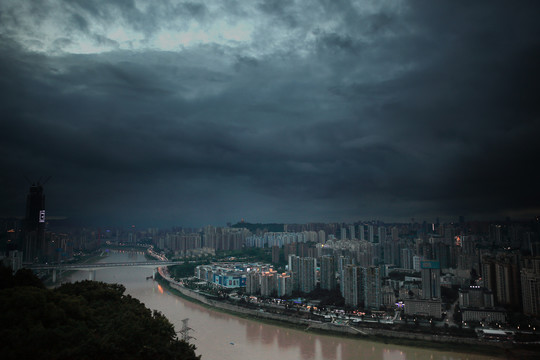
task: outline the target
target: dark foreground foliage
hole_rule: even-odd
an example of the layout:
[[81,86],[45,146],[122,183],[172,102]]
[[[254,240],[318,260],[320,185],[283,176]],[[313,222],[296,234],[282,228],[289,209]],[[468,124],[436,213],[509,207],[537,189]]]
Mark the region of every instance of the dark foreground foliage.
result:
[[2,277],[0,296],[0,353],[3,359],[177,359],[187,360],[200,359],[194,354],[195,347],[183,341],[177,339],[173,325],[159,312],[149,310],[138,300],[128,295],[124,295],[125,288],[121,285],[87,281],[64,285],[54,290],[49,290],[39,286],[39,282],[31,282],[25,273],[23,285],[18,282],[15,276],[4,284],[6,277]]

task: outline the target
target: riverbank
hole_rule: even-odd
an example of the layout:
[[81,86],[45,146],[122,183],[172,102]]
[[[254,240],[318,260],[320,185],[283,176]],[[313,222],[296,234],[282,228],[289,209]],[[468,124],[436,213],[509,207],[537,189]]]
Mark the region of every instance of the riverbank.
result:
[[191,290],[180,285],[169,279],[158,276],[157,280],[173,294],[211,309],[230,314],[239,317],[284,327],[327,335],[336,335],[341,337],[354,338],[413,347],[430,348],[441,351],[448,351],[458,353],[470,353],[488,355],[499,358],[514,359],[533,359],[538,353],[536,347],[529,353],[524,349],[518,349],[511,343],[486,342],[479,339],[436,335],[425,333],[418,333],[407,331],[400,331],[368,327],[361,327],[337,324],[296,317],[288,315],[276,314],[268,312],[263,309],[251,309],[233,304],[220,300],[212,299],[197,291]]

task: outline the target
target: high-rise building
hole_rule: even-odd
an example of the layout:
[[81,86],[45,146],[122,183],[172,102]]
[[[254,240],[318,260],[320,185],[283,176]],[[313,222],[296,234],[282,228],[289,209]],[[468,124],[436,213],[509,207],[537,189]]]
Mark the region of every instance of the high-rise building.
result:
[[382,304],[381,279],[380,268],[375,266],[371,266],[363,269],[363,281],[364,303],[364,307],[373,309],[378,310]]
[[297,255],[297,243],[292,243],[288,244],[285,244],[284,247],[284,256],[287,261],[289,259],[289,255]]
[[323,245],[326,241],[326,234],[324,230],[319,230],[318,233],[318,241],[319,243],[323,243]]
[[418,271],[422,270],[421,269],[421,261],[423,261],[423,257],[418,255],[413,255],[412,260],[413,258],[413,270]]
[[437,261],[428,260],[424,260],[420,262],[422,282],[422,299],[439,299],[441,296],[440,268],[440,263]]
[[278,290],[277,289],[276,278],[277,280],[276,272],[265,272],[261,274],[261,284],[260,291],[262,296],[272,296],[274,291]]
[[463,253],[468,255],[472,255],[476,254],[477,240],[475,236],[466,236],[462,235],[461,237],[460,235],[460,244]]
[[391,252],[392,250],[392,263],[398,267],[402,267],[401,258],[401,251],[403,247],[402,243],[398,241],[392,241]]
[[391,235],[392,241],[398,241],[399,239],[399,231],[398,227],[395,226],[391,228]]
[[393,247],[394,243],[392,242],[385,242],[387,243],[383,243],[381,247],[383,252],[383,260],[385,264],[397,264],[394,261]]
[[272,263],[274,263],[276,264],[280,262],[280,247],[278,246],[272,246]]
[[372,243],[371,246],[371,252],[372,260],[370,266],[374,265],[378,265],[379,263],[383,261],[382,255],[382,250],[383,248],[380,243]]
[[288,296],[292,295],[293,288],[293,284],[291,275],[287,273],[284,273],[277,276],[277,295],[281,297],[282,296]]
[[413,269],[413,250],[409,248],[405,248],[401,249],[401,264],[402,268],[407,269]]
[[448,268],[451,262],[450,259],[450,247],[449,245],[442,242],[437,242],[433,244],[434,256],[436,261],[437,259],[440,263],[441,268],[444,269]]
[[[344,279],[344,270],[347,265],[352,264],[352,259],[349,257],[344,256],[340,256],[338,259],[338,268],[340,283],[342,283]],[[340,287],[342,296],[344,296],[343,290],[344,288],[342,284]]]
[[45,197],[43,193],[43,187],[40,183],[31,185],[28,196],[27,194],[26,215],[24,222],[24,260],[28,262],[35,262],[42,261],[47,252],[47,248],[45,240]]
[[258,294],[260,291],[261,283],[260,285],[261,278],[260,280],[261,273],[257,271],[249,271],[246,277],[246,292],[249,294]]
[[497,259],[495,266],[496,288],[497,301],[502,305],[521,306],[521,303],[519,298],[521,291],[519,288],[520,284],[519,272],[517,259],[512,256],[502,256]]
[[378,310],[382,304],[381,280],[381,276],[379,267],[373,266],[366,267],[366,268],[350,264],[345,266],[343,271],[342,290],[346,305],[354,307],[359,306]]
[[490,290],[494,293],[496,292],[495,264],[495,258],[492,256],[487,254],[482,256],[481,265],[481,271],[482,279],[484,287]]
[[370,243],[374,243],[375,241],[375,232],[374,227],[371,223],[369,226],[368,224],[368,231],[369,241]]
[[379,243],[382,244],[386,243],[386,228],[384,226],[380,226],[379,225],[378,230]]
[[306,243],[298,243],[297,245],[298,251],[298,255],[301,257],[308,257],[309,255],[309,250],[310,246]]
[[511,306],[515,308],[519,308],[523,305],[520,298],[521,292],[521,280],[519,270],[518,255],[513,253],[499,254],[495,257],[487,255],[482,256],[482,276],[484,286],[494,292],[496,305]]
[[476,286],[469,286],[468,288],[464,288],[460,289],[459,294],[459,304],[461,308],[494,308],[494,299],[492,291],[484,287]]
[[300,281],[299,286],[301,292],[308,293],[315,290],[317,278],[316,277],[316,259],[309,257],[300,258]]
[[332,290],[336,288],[335,265],[335,261],[334,257],[330,255],[326,255],[321,257],[320,280],[320,285],[321,289]]
[[293,289],[296,290],[300,290],[300,257],[295,255],[289,255],[288,262],[288,269],[291,274],[293,282]]
[[341,283],[341,291],[345,300],[345,305],[353,307],[360,306],[363,302],[363,277],[362,268],[355,265],[349,264],[344,267],[343,272],[343,277]]
[[360,239],[360,240],[364,241],[365,240],[364,225],[359,225],[358,228],[358,235]]
[[350,225],[349,228],[349,237],[351,240],[356,239],[355,232],[355,227],[354,225]]
[[523,259],[523,264],[521,272],[521,280],[523,304],[523,314],[531,316],[540,316],[540,256],[535,257],[528,257]]

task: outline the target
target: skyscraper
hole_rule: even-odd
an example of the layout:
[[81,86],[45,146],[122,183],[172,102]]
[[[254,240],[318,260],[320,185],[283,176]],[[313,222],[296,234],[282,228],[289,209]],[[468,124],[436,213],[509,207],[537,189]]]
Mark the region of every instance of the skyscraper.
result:
[[246,292],[249,294],[256,294],[260,292],[261,280],[261,273],[257,271],[249,271],[246,277]]
[[344,267],[343,272],[343,276],[341,280],[341,291],[343,295],[345,301],[345,305],[353,307],[359,306],[363,301],[363,275],[362,268],[355,265],[349,264]]
[[300,257],[295,255],[289,255],[288,262],[288,269],[291,274],[293,282],[293,290],[300,290]]
[[338,268],[340,281],[341,285],[340,287],[342,296],[346,296],[344,294],[344,288],[343,284],[344,278],[344,271],[345,267],[349,264],[352,264],[352,261],[350,257],[340,256],[338,260]]
[[278,246],[272,246],[272,263],[274,263],[276,264],[280,262],[280,247]]
[[495,266],[495,276],[496,288],[494,292],[496,295],[497,302],[501,305],[506,306],[510,306],[515,308],[519,308],[522,306],[522,302],[520,298],[521,292],[521,282],[518,259],[518,255],[513,253],[498,254]]
[[277,273],[275,272],[269,271],[261,274],[261,284],[260,291],[262,296],[272,296],[273,294],[277,289]]
[[374,227],[371,223],[369,226],[368,224],[368,229],[369,241],[370,243],[374,243],[374,236],[375,230],[374,232]]
[[321,243],[325,243],[326,241],[326,234],[324,230],[319,230],[318,235],[318,242]]
[[413,269],[413,250],[409,248],[405,248],[401,249],[401,264],[402,268],[407,269]]
[[284,273],[277,276],[277,295],[281,297],[282,296],[289,296],[292,294],[293,288],[292,278],[289,273]]
[[358,225],[358,234],[361,241],[365,240],[364,226],[362,225]]
[[424,260],[420,262],[422,282],[422,299],[439,299],[441,296],[440,271],[440,264],[438,261]]
[[386,228],[384,226],[380,226],[378,229],[378,231],[379,243],[383,244],[386,243]]
[[379,267],[375,266],[371,266],[363,269],[363,283],[364,307],[378,310],[382,304],[381,281],[381,276]]
[[495,296],[495,301],[498,305],[509,306],[519,309],[522,305],[522,301],[520,297],[521,293],[521,281],[519,268],[518,255],[515,253],[499,253],[496,257],[485,255],[482,258],[482,276],[484,286],[492,291]]
[[398,241],[399,239],[399,229],[395,226],[391,228],[391,235],[392,241]]
[[335,268],[335,261],[334,257],[330,255],[325,255],[327,256],[322,256],[321,260],[320,279],[320,285],[321,289],[332,290],[336,287]]
[[523,261],[523,268],[521,272],[522,295],[523,301],[523,312],[525,315],[540,316],[540,257],[526,257]]
[[42,260],[46,254],[47,250],[45,239],[45,197],[43,193],[43,187],[38,181],[37,185],[32,183],[27,196],[26,215],[24,222],[24,260],[28,262],[36,262]]
[[309,257],[300,258],[300,282],[299,284],[301,292],[308,293],[312,291],[316,288],[316,259]]

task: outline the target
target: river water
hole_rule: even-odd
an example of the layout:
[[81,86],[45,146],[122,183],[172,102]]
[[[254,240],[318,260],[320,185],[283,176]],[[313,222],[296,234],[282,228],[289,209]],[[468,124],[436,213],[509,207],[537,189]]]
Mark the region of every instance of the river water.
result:
[[[151,279],[145,279],[153,273],[153,268],[131,267],[121,268],[117,267],[95,271],[95,280],[110,283],[119,283],[124,285],[127,293],[143,302],[148,308],[160,311],[173,323],[178,332],[182,327],[182,319],[189,319],[188,326],[194,330],[190,333],[195,339],[191,340],[197,347],[196,353],[202,355],[202,360],[301,360],[349,360],[356,359],[395,360],[486,360],[493,357],[474,354],[447,352],[388,344],[370,341],[315,334],[239,318],[200,306],[171,294]],[[104,263],[113,262],[146,261],[143,253],[112,251],[108,257],[103,258],[100,262]],[[89,276],[87,271],[80,271],[71,275],[71,281],[87,280]]]

